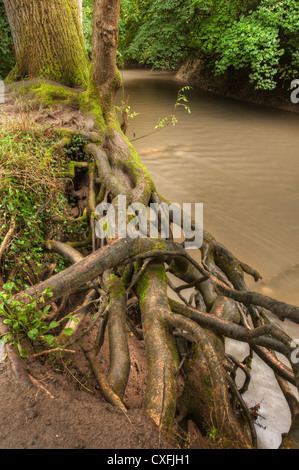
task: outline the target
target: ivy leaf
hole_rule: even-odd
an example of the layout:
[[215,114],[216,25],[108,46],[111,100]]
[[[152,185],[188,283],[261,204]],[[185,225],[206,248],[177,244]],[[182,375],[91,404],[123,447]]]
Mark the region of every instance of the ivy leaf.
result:
[[10,291],[11,293],[11,291],[15,286],[14,282],[8,282],[10,283],[6,283],[3,285],[3,289],[6,290]]
[[53,335],[47,334],[49,335],[44,335],[44,338],[47,343],[51,346],[55,341],[55,337]]
[[73,329],[71,328],[66,328],[63,330],[64,334],[66,334],[68,336],[72,336],[73,334]]
[[43,314],[46,314],[49,310],[51,307],[52,306],[49,305],[45,306],[43,310]]
[[36,328],[32,328],[34,329],[29,330],[27,334],[27,335],[32,341],[36,340],[37,336],[38,338],[38,333],[39,333],[37,329]]
[[21,357],[27,357],[27,353],[25,349],[24,350],[18,342],[17,346],[19,353]]

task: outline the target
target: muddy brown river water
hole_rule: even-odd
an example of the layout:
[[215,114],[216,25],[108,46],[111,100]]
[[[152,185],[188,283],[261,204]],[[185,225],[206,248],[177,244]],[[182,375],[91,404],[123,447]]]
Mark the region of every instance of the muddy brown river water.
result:
[[[218,96],[195,88],[186,92],[191,114],[181,107],[174,109],[178,91],[185,84],[176,80],[172,72],[137,70],[123,71],[124,90],[119,92],[117,99],[119,104],[123,93],[133,111],[140,114],[129,121],[128,136],[132,141],[143,163],[151,173],[159,192],[172,201],[180,203],[204,203],[204,227],[226,246],[241,260],[257,269],[264,279],[257,284],[248,277],[247,282],[249,288],[299,306],[299,114],[249,104]],[[256,358],[250,390],[244,395],[249,407],[261,402],[261,414],[267,419],[261,419],[257,430],[260,448],[277,448],[281,440],[281,433],[287,431],[290,423],[290,415],[283,397],[273,378],[273,373]],[[247,353],[246,345],[228,340],[226,350],[243,359]],[[175,127],[170,125],[152,134],[159,120],[174,114],[178,121]],[[281,325],[293,338],[299,338],[299,326],[288,321]]]

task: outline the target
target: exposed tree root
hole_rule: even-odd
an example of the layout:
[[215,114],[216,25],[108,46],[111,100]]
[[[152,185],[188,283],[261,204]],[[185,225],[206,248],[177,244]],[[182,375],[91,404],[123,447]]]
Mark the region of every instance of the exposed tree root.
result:
[[[130,354],[127,338],[127,325],[145,345],[147,365],[144,410],[158,426],[171,431],[177,419],[182,424],[185,419],[192,419],[202,433],[208,435],[212,428],[217,430],[216,436],[228,447],[255,448],[257,444],[253,419],[242,396],[248,388],[251,376],[249,364],[255,352],[274,371],[292,413],[292,423],[289,433],[284,437],[281,448],[299,448],[299,433],[298,402],[289,389],[288,382],[299,388],[299,364],[291,360],[295,347],[290,337],[268,319],[267,309],[281,320],[286,318],[299,323],[299,307],[289,305],[248,290],[243,273],[249,274],[257,281],[262,277],[256,270],[236,258],[207,231],[203,230],[203,243],[200,249],[201,261],[197,262],[172,236],[172,229],[177,220],[183,220],[180,208],[175,209],[170,220],[170,236],[165,240],[159,232],[157,238],[149,238],[148,227],[143,227],[143,237],[133,239],[116,232],[116,238],[108,234],[101,240],[96,237],[95,225],[99,218],[96,207],[100,203],[111,204],[125,223],[130,219],[120,212],[119,196],[126,196],[126,208],[133,203],[142,203],[147,207],[152,203],[168,202],[156,190],[152,179],[139,160],[132,146],[118,129],[114,114],[105,111],[105,133],[81,131],[74,129],[60,129],[64,137],[46,154],[49,161],[71,143],[72,136],[80,135],[85,141],[84,150],[90,161],[71,162],[61,176],[73,184],[82,170],[87,181],[88,192],[85,201],[70,219],[73,223],[87,221],[87,229],[80,239],[65,243],[55,240],[47,240],[44,244],[45,250],[56,254],[71,262],[71,266],[54,275],[46,276],[43,281],[15,295],[14,299],[27,305],[33,297],[39,300],[46,289],[51,289],[52,297],[46,298],[44,303],[54,306],[48,313],[47,322],[55,318],[61,325],[64,320],[63,303],[71,294],[80,295],[80,303],[65,326],[74,331],[71,338],[60,329],[52,349],[70,347],[92,331],[97,325],[98,331],[92,348],[85,353],[104,399],[126,414],[127,408],[123,401],[130,373]],[[251,355],[242,362],[225,353],[225,337],[248,343]],[[108,329],[110,360],[108,374],[103,374],[98,357]],[[22,382],[28,387],[31,382],[18,367],[22,360],[12,357],[11,347],[7,346],[11,359]],[[97,303],[95,314],[84,331],[80,331],[81,322]],[[0,260],[15,229],[13,222],[0,248]],[[235,382],[237,369],[244,372],[244,384],[239,389]],[[275,351],[282,354],[291,362],[289,367],[276,358]],[[173,290],[181,302],[169,298],[169,287]],[[188,288],[194,289],[191,297],[186,299],[183,292]],[[133,304],[139,316],[138,321],[130,313]],[[178,377],[183,382],[183,392],[178,394]],[[191,228],[195,229],[195,222],[185,214]],[[168,272],[176,277],[176,284],[169,279]],[[49,348],[35,355],[48,353]],[[60,308],[55,304],[60,300]]]

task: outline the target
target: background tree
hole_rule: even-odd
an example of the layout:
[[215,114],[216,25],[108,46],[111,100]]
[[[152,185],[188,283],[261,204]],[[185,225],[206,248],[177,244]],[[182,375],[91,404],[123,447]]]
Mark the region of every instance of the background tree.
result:
[[82,0],[77,0],[78,9],[80,22],[82,23],[83,19],[83,7]]
[[[254,83],[257,89],[272,90],[279,84],[284,85],[285,81],[289,82],[299,74],[298,47],[299,15],[298,2],[291,0],[280,2],[273,0],[195,0],[175,2],[175,9],[173,0],[163,1],[159,0],[149,1],[123,1],[120,26],[122,32],[120,44],[120,54],[124,62],[131,60],[157,68],[175,69],[191,57],[201,59],[203,72],[218,76],[229,70],[245,69],[250,82]],[[164,25],[163,29],[159,28],[162,21]]]
[[[191,418],[205,436],[215,428],[225,446],[256,447],[256,437],[252,417],[242,397],[250,379],[250,364],[254,351],[273,368],[289,404],[293,419],[290,431],[283,440],[282,447],[298,447],[298,403],[287,382],[299,387],[299,364],[292,360],[289,368],[276,358],[276,350],[290,359],[295,347],[291,339],[270,321],[266,309],[279,317],[299,322],[299,308],[247,290],[244,278],[246,272],[257,280],[261,277],[255,270],[237,259],[205,230],[198,264],[174,238],[133,238],[121,236],[112,240],[106,215],[101,219],[108,232],[102,241],[96,238],[95,221],[100,216],[95,207],[100,203],[111,203],[119,215],[129,222],[128,214],[121,213],[120,196],[126,196],[126,205],[165,202],[131,144],[122,132],[113,107],[113,95],[120,83],[116,63],[117,27],[120,0],[94,1],[94,10],[91,75],[75,0],[21,0],[4,0],[16,50],[16,67],[7,80],[28,78],[7,87],[8,100],[18,100],[22,113],[29,112],[28,118],[44,119],[45,126],[38,129],[34,120],[29,132],[10,129],[2,131],[3,196],[1,200],[2,233],[0,251],[2,262],[1,327],[12,362],[20,361],[10,354],[13,345],[25,357],[28,341],[41,354],[73,346],[96,325],[99,329],[94,344],[85,354],[104,398],[127,414],[123,398],[130,371],[130,358],[127,337],[126,321],[145,346],[147,365],[146,389],[144,411],[159,427],[171,432],[176,417],[182,426]],[[40,259],[47,269],[24,275],[16,286],[8,261],[21,262],[27,249],[29,263],[36,260],[29,244],[28,232],[33,246],[34,238],[44,236]],[[250,356],[243,364],[225,354],[225,337],[249,343]],[[102,345],[106,328],[109,334],[110,361],[108,375],[103,374],[97,357]],[[86,292],[80,308],[68,316],[65,324],[64,298]],[[55,271],[57,264],[48,262],[48,253],[55,253],[70,264]],[[79,331],[83,322],[96,300],[98,307],[87,329]],[[235,381],[236,371],[240,368],[245,374],[244,386],[238,390]],[[196,289],[188,302],[180,292],[188,286]],[[175,275],[181,284],[177,289],[168,279],[167,270]],[[173,289],[183,304],[168,298],[168,286]],[[48,125],[54,110],[60,116],[55,125]],[[21,249],[12,251],[14,238],[19,238]],[[182,393],[178,396],[178,375],[184,383]],[[61,179],[65,182],[64,198],[57,195],[63,194]],[[34,279],[30,288],[23,280]],[[16,371],[23,370],[21,361]]]
[[14,43],[16,56],[16,65],[7,80],[14,80],[39,77],[56,80],[65,85],[87,86],[88,76],[88,66],[84,43],[82,28],[79,19],[78,6],[75,0],[63,1],[59,9],[54,1],[44,2],[37,2],[33,0],[27,0],[15,1],[5,0],[4,3],[8,17]]

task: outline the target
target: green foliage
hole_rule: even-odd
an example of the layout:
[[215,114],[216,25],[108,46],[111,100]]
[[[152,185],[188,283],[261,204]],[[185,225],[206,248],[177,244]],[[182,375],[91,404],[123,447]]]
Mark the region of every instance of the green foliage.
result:
[[217,431],[215,428],[211,428],[208,434],[208,437],[213,440],[215,440],[216,439]]
[[[61,231],[69,228],[67,220],[58,224],[53,217],[64,220],[66,208],[68,204],[64,187],[56,174],[61,171],[62,163],[59,159],[53,158],[51,162],[44,158],[51,146],[61,138],[58,134],[24,122],[16,123],[14,129],[6,130],[4,125],[0,133],[0,178],[1,182],[0,191],[0,244],[2,243],[10,225],[11,220],[14,219],[16,228],[4,255],[1,265],[1,276],[7,280],[12,279],[23,288],[27,287],[30,279],[37,279],[45,266],[45,254],[43,248],[43,243],[52,229],[58,238]],[[65,268],[62,262],[61,269]],[[50,261],[52,255],[48,255]]]
[[[245,7],[246,2],[235,0],[229,3],[223,0],[219,2],[199,26],[194,37],[194,41],[211,70],[216,74],[224,73],[231,67],[237,69],[244,68],[248,69],[249,78],[251,82],[255,83],[257,89],[263,89],[270,90],[275,88],[279,78],[288,78],[298,73],[298,48],[299,44],[297,39],[299,28],[299,6],[295,0],[287,0],[283,2],[278,2],[274,0],[263,0],[255,3],[255,8],[248,11]],[[289,74],[286,74],[286,63],[288,63]]]
[[126,102],[122,100],[120,106],[115,106],[115,109],[120,112],[121,112],[122,116],[124,116],[127,118],[128,118],[132,119],[138,115],[140,114],[136,112],[131,110],[131,106]]
[[0,79],[4,79],[13,67],[15,63],[14,47],[10,29],[6,13],[4,6],[3,0],[0,0]]
[[[299,76],[299,5],[297,0],[162,0],[122,0],[119,30],[118,64],[121,68],[132,61],[155,68],[168,69],[176,69],[181,62],[191,55],[201,58],[206,69],[211,73],[218,75],[234,69],[245,69],[251,82],[259,89],[273,90],[280,80],[289,81]],[[13,44],[3,2],[0,0],[0,79],[5,77],[14,65],[14,57]],[[86,47],[91,58],[92,18],[92,0],[83,0],[83,25]]]
[[92,6],[92,0],[83,0],[83,28],[86,48],[89,58],[91,58],[92,50],[92,14],[93,9]]
[[65,155],[70,157],[71,160],[79,162],[80,161],[89,161],[90,159],[89,155],[85,154],[84,147],[87,143],[87,141],[83,139],[80,135],[73,135],[71,143],[69,147],[64,148],[65,154]]
[[42,308],[38,308],[38,304],[43,304],[46,297],[52,297],[51,288],[46,289],[41,297],[38,299],[31,297],[26,305],[18,300],[14,300],[14,293],[18,292],[18,289],[14,282],[10,282],[3,285],[3,290],[0,294],[0,315],[5,317],[3,323],[9,326],[10,332],[2,337],[3,342],[9,342],[17,347],[19,354],[23,357],[27,356],[26,350],[22,347],[21,342],[22,338],[26,337],[31,341],[38,341],[52,346],[55,341],[55,337],[48,332],[60,326],[60,323],[53,321],[49,324],[45,321],[47,313],[50,308],[50,304]]
[[[174,114],[168,116],[166,116],[158,121],[154,131],[141,136],[132,140],[131,142],[142,139],[143,138],[153,134],[172,124],[172,126],[175,126],[178,122],[178,120]],[[186,94],[185,96],[185,91],[189,91],[193,88],[190,86],[185,86],[178,91],[177,99],[173,109],[175,109],[181,106],[190,114],[191,114],[191,110],[187,103],[188,103],[188,100]]]
[[193,0],[166,0],[161,3],[161,0],[143,1],[136,0],[132,2],[128,0],[122,2],[120,25],[119,46],[119,53],[123,61],[133,60],[142,64],[146,64],[155,68],[170,69],[174,69],[182,58],[184,54],[184,49],[187,44],[189,35],[191,34],[188,20],[194,12],[193,4]]
[[251,82],[259,89],[271,90],[275,88],[279,80],[290,80],[297,77],[299,73],[299,5],[297,0],[230,0],[123,0],[122,4],[120,24],[119,56],[121,65],[133,60],[155,68],[174,69],[185,59],[191,55],[201,58],[206,70],[215,75],[236,69],[245,69]]
[[[185,86],[178,91],[177,99],[175,104],[174,107],[175,109],[181,106],[190,114],[191,114],[191,110],[189,106],[187,105],[188,101],[188,100],[185,94],[185,91],[189,91],[193,88],[189,86]],[[175,115],[170,115],[160,120],[156,126],[155,125],[155,129],[162,128],[170,124],[170,123],[174,126],[176,125],[178,121]]]

